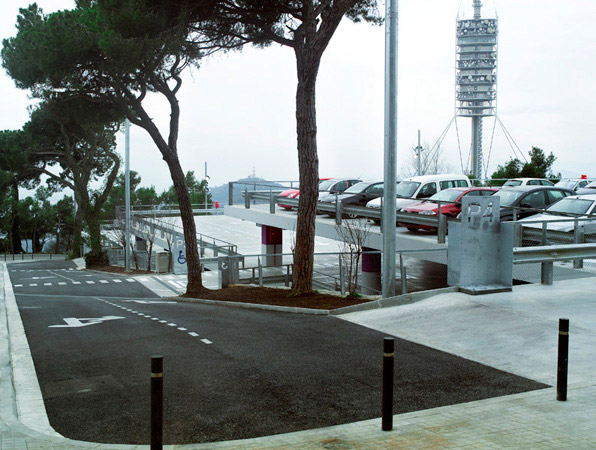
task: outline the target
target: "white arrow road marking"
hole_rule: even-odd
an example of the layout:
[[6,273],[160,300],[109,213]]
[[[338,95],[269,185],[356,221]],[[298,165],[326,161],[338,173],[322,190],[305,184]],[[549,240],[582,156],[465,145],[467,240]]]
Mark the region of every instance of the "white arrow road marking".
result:
[[77,318],[71,317],[62,319],[66,322],[66,325],[51,325],[48,327],[82,327],[92,325],[99,324],[103,322],[111,320],[123,319],[126,317],[116,316],[105,316],[98,318]]

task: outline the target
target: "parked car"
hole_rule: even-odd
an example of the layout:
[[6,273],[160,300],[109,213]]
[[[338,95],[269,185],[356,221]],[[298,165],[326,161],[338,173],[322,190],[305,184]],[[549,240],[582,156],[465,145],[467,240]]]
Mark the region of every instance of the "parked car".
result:
[[596,205],[596,194],[591,195],[577,196],[572,196],[564,198],[548,207],[542,214],[539,214],[520,220],[525,227],[538,228],[542,228],[542,221],[557,221],[547,223],[547,229],[566,232],[573,232],[575,228],[575,220],[563,220],[565,219],[576,218],[583,219],[590,218],[587,220],[582,220],[578,223],[584,226],[584,234],[592,234],[596,233]]
[[[555,184],[556,187],[560,187],[570,189],[577,192],[580,189],[586,188],[591,181],[585,178],[579,179],[571,179],[561,180]],[[595,190],[591,193],[596,193],[596,185],[594,186]]]
[[[416,203],[402,209],[403,212],[437,216],[440,208],[441,213],[448,217],[457,217],[461,211],[461,201],[464,196],[489,196],[496,192],[497,188],[486,188],[482,187],[478,188],[459,187],[442,190],[430,197],[428,201]],[[419,229],[432,230],[436,229],[436,227],[399,221],[398,224],[405,227],[410,231],[418,231]]]
[[507,180],[502,187],[528,186],[552,186],[555,184],[550,181],[545,179],[535,178],[515,178]]
[[578,188],[576,192],[577,195],[588,195],[595,194],[596,192],[596,181],[591,181],[586,185],[582,188]]
[[[336,200],[345,206],[349,205],[356,206],[365,206],[367,202],[375,198],[381,197],[383,194],[383,182],[378,182],[369,181],[367,182],[361,182],[354,185],[345,190],[343,193],[337,195],[330,193],[320,198],[319,203],[322,204],[335,204]],[[324,212],[332,217],[335,217],[335,212]],[[345,215],[345,217],[351,218],[355,218],[357,215]]]
[[[407,178],[400,182],[396,189],[396,208],[398,211],[407,206],[417,203],[418,199],[422,199],[429,198],[433,195],[442,190],[455,187],[470,187],[471,183],[467,176],[460,174],[444,174],[442,175],[426,175]],[[366,206],[374,208],[381,208],[381,198],[368,202]],[[381,221],[375,219],[376,224]]]
[[350,187],[356,184],[361,182],[361,180],[354,178],[343,178],[339,179],[333,179],[327,180],[319,184],[319,200],[328,194],[342,193],[343,192]]
[[519,186],[502,188],[492,195],[500,197],[500,213],[501,221],[508,221],[513,220],[514,214],[514,210],[517,209],[517,218],[519,219],[531,216],[536,214],[550,205],[566,197],[573,195],[575,193],[569,189],[544,186],[527,186]]
[[[282,191],[278,196],[278,197],[294,199],[299,197],[299,189],[287,189],[289,190]],[[289,205],[278,203],[279,206],[287,210],[292,210],[296,207]],[[321,178],[319,182],[319,190],[322,183],[327,180],[332,180],[332,178]]]

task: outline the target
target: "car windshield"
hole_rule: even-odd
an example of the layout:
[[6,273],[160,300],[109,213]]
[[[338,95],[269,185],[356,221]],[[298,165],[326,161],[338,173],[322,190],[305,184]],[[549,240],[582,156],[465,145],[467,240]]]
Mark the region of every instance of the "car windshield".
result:
[[577,182],[573,181],[560,181],[556,183],[555,186],[558,187],[569,189],[574,189],[575,186]]
[[520,186],[522,183],[522,181],[520,180],[509,180],[505,182],[503,186]]
[[429,200],[433,201],[450,202],[455,202],[457,199],[462,193],[463,192],[458,190],[454,191],[451,190],[447,189],[446,189],[435,194],[430,197]]
[[345,194],[354,193],[362,193],[365,189],[371,185],[371,183],[364,182],[360,182],[352,186],[344,191]]
[[577,215],[585,214],[590,208],[593,203],[592,200],[581,199],[565,198],[552,205],[545,210],[551,213],[570,214],[579,214]]
[[501,190],[494,193],[493,196],[496,196],[500,197],[500,206],[503,207],[512,206],[518,198],[519,198],[525,193],[524,191],[510,190]]
[[412,197],[420,185],[421,183],[417,182],[407,181],[403,181],[396,187],[396,197],[403,197],[408,198]]
[[324,180],[319,183],[319,191],[326,191],[337,181],[335,180]]
[[591,182],[584,187],[587,188],[596,189],[596,181],[593,181]]

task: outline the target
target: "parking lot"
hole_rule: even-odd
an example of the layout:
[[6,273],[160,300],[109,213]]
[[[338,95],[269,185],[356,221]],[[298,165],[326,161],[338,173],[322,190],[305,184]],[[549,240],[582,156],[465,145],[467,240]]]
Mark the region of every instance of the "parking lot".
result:
[[[161,299],[137,281],[129,282],[126,277],[72,270],[67,262],[9,264],[9,272],[33,357],[50,423],[60,433],[68,437],[95,442],[148,443],[149,391],[149,361],[152,354],[164,354],[165,412],[165,442],[176,444],[245,438],[307,429],[379,417],[382,333],[336,318],[182,303]],[[412,411],[540,388],[541,384],[408,341],[397,339],[396,412]]]

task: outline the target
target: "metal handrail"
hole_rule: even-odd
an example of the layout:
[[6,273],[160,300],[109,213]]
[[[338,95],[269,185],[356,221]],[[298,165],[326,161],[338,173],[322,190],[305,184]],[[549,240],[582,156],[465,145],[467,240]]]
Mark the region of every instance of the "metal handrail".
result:
[[596,258],[596,244],[589,244],[561,245],[526,247],[515,247],[513,250],[513,264],[539,263],[561,261],[590,258]]

